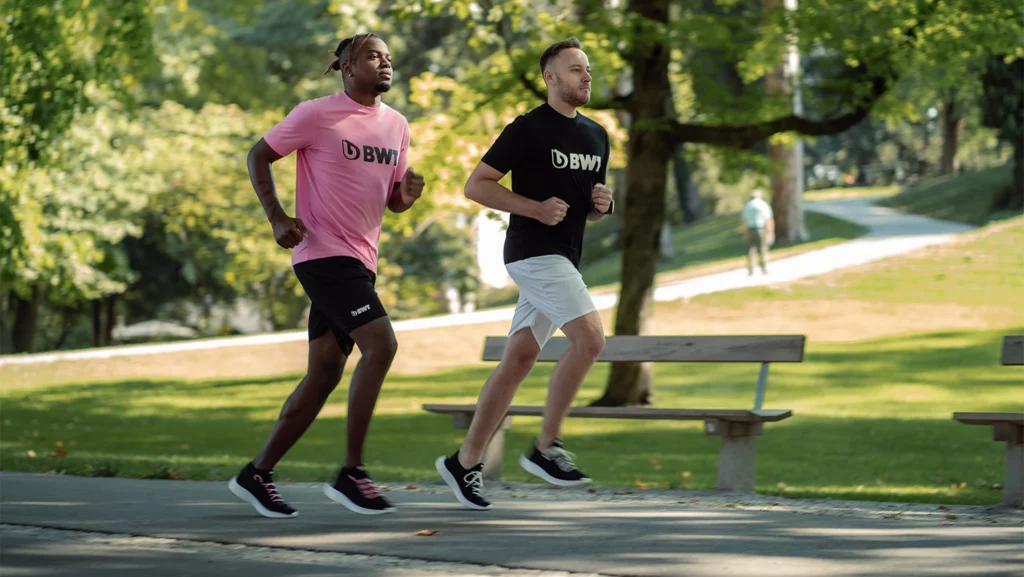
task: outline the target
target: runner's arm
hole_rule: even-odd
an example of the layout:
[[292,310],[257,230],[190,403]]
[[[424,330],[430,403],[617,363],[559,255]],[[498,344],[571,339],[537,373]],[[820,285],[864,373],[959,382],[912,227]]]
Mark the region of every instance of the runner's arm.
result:
[[271,164],[282,158],[262,137],[251,149],[247,156],[247,165],[251,183],[259,199],[269,221],[273,223],[275,219],[285,215],[277,195]]
[[464,188],[464,193],[467,198],[488,208],[539,220],[541,203],[515,193],[499,183],[504,174],[487,164],[481,161],[470,176]]

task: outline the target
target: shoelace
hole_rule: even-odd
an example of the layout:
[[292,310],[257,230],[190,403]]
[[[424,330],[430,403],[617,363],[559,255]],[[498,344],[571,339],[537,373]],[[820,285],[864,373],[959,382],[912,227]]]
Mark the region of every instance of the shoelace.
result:
[[265,483],[260,475],[254,475],[254,480],[262,485],[267,493],[271,502],[283,502],[283,499],[279,493],[273,481]]
[[574,463],[576,455],[558,446],[553,446],[544,452],[544,456],[553,461],[562,471],[569,472],[577,469]]
[[479,497],[482,489],[482,472],[474,470],[468,472],[464,477],[464,481],[468,489],[475,495]]
[[367,478],[361,479],[357,479],[349,475],[349,479],[351,479],[364,498],[368,499],[374,499],[380,497],[380,493],[379,492],[371,480]]

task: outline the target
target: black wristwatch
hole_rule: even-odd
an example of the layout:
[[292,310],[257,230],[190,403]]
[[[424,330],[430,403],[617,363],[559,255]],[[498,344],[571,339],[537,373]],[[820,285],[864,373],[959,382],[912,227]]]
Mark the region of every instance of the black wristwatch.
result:
[[609,207],[607,211],[600,214],[606,215],[614,213],[615,203],[613,198],[610,202],[610,203]]

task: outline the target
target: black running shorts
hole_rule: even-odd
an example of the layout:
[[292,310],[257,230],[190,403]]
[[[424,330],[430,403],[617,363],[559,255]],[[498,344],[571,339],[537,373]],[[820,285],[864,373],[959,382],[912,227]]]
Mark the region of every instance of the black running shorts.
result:
[[388,316],[375,290],[376,275],[355,258],[338,256],[311,260],[299,263],[294,266],[295,273],[312,303],[307,324],[310,342],[331,330],[345,355],[350,355],[355,344],[350,332],[376,319]]

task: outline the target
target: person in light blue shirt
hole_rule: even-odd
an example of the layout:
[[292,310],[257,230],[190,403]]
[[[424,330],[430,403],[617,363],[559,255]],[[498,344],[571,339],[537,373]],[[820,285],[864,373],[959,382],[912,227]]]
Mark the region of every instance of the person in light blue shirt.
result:
[[774,218],[771,206],[763,200],[761,190],[753,190],[749,201],[744,207],[741,214],[744,236],[747,243],[747,258],[748,274],[753,277],[754,271],[754,256],[757,252],[760,267],[763,273],[767,274],[767,250],[774,242]]

